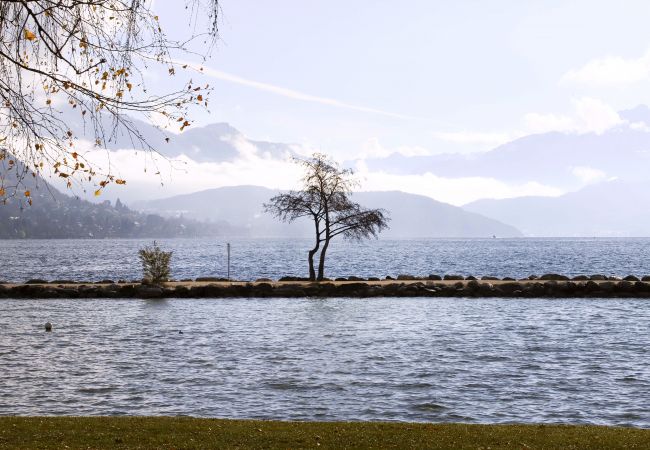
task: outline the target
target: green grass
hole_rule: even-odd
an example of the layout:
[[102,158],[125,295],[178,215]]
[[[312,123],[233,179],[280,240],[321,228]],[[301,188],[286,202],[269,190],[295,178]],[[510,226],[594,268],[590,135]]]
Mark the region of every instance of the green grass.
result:
[[320,449],[341,448],[390,448],[401,449],[416,448],[441,449],[650,449],[650,430],[611,427],[544,425],[488,425],[349,422],[345,423],[293,422],[156,417],[0,417],[0,449],[88,449],[107,448],[126,449],[259,448],[278,449],[316,448]]

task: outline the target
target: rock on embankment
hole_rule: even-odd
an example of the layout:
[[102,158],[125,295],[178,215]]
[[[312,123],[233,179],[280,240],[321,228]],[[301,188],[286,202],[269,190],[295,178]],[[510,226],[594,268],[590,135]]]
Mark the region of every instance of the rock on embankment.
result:
[[433,276],[422,278],[405,275],[398,276],[397,280],[390,278],[380,281],[376,278],[366,280],[356,277],[342,278],[335,282],[327,281],[318,283],[295,279],[277,282],[262,278],[256,282],[239,282],[215,281],[169,283],[163,286],[156,286],[122,282],[118,283],[111,282],[90,284],[65,284],[47,283],[41,280],[16,285],[0,284],[0,298],[142,298],[147,299],[170,298],[287,297],[489,297],[558,298],[588,297],[599,298],[650,298],[650,277],[639,278],[631,275],[623,279],[598,275],[569,278],[559,274],[549,274],[538,277],[533,276],[520,280],[505,278],[500,280],[493,277],[464,277],[459,275]]

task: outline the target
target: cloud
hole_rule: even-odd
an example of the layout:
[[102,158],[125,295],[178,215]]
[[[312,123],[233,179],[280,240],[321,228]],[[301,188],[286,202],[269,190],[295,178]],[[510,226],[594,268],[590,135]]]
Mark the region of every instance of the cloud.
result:
[[436,200],[459,206],[484,198],[512,198],[522,196],[558,196],[564,194],[562,190],[535,182],[529,182],[521,184],[509,184],[493,178],[478,177],[445,178],[428,173],[413,175],[403,175],[368,171],[364,163],[360,162],[357,166],[357,174],[362,180],[363,190],[375,190],[382,191],[395,190],[427,196]]
[[597,183],[595,182],[603,181],[607,179],[606,173],[601,170],[590,167],[584,166],[577,166],[572,169],[572,174],[577,177],[581,181],[586,184]]
[[[110,152],[94,149],[84,155],[93,164],[107,167],[109,162],[116,176],[127,180],[126,188],[109,185],[100,199],[113,199],[120,197],[128,203],[144,199],[161,198],[224,186],[255,185],[278,189],[295,189],[300,183],[301,169],[287,157],[274,157],[259,150],[253,143],[242,137],[233,137],[232,143],[239,151],[238,157],[228,162],[197,162],[185,154],[171,161],[155,154],[148,154],[130,149],[122,149]],[[506,198],[528,195],[556,196],[564,193],[558,189],[533,182],[516,184],[511,184],[491,178],[478,177],[444,178],[429,173],[413,175],[387,173],[380,171],[369,171],[363,160],[358,160],[356,173],[364,190],[397,190],[426,196],[459,206],[482,198]],[[95,188],[86,190],[91,194]]]
[[418,146],[399,146],[395,148],[387,148],[381,145],[378,138],[372,138],[363,143],[361,151],[357,157],[358,159],[375,158],[383,158],[396,153],[406,156],[421,156],[430,155],[431,153],[428,149]]
[[572,69],[565,73],[561,79],[560,84],[565,85],[583,85],[593,87],[622,85],[635,83],[646,80],[650,77],[650,50],[643,55],[637,58],[626,59],[621,57],[609,56],[593,60],[578,69]]
[[336,99],[309,94],[280,86],[275,85],[246,78],[223,71],[203,66],[202,70],[192,66],[192,64],[182,61],[177,61],[178,64],[190,66],[204,74],[216,79],[245,86],[277,95],[296,100],[321,104],[333,107],[386,116],[401,119],[416,119],[414,117],[373,108],[349,103]]
[[585,97],[573,100],[573,113],[569,115],[531,113],[524,115],[524,121],[526,129],[530,132],[535,133],[540,133],[552,131],[586,133],[592,132],[600,134],[618,125],[625,123],[621,118],[616,110],[598,99]]
[[521,133],[484,132],[464,131],[459,131],[457,132],[434,132],[433,136],[438,139],[445,141],[459,144],[482,145],[497,146],[508,142],[522,135]]

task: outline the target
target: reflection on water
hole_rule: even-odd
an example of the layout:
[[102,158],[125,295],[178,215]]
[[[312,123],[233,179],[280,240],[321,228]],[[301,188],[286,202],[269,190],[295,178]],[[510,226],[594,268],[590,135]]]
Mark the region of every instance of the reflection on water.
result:
[[[188,415],[218,417],[314,420],[362,420],[589,423],[650,426],[648,399],[650,388],[650,358],[647,341],[650,324],[650,301],[623,299],[597,300],[579,299],[345,299],[97,300],[0,300],[0,414],[43,415],[61,414],[80,415]],[[53,322],[53,333],[43,331],[45,321]]]

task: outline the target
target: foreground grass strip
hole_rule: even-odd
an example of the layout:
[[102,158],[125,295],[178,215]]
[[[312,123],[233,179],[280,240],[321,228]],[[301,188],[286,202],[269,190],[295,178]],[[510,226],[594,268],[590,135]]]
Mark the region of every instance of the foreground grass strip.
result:
[[650,430],[626,428],[587,426],[428,424],[358,422],[349,423],[295,422],[208,419],[165,417],[0,417],[0,448],[14,449],[109,448],[123,449],[258,448],[284,449],[309,448],[327,449],[331,448],[462,449],[650,449]]

